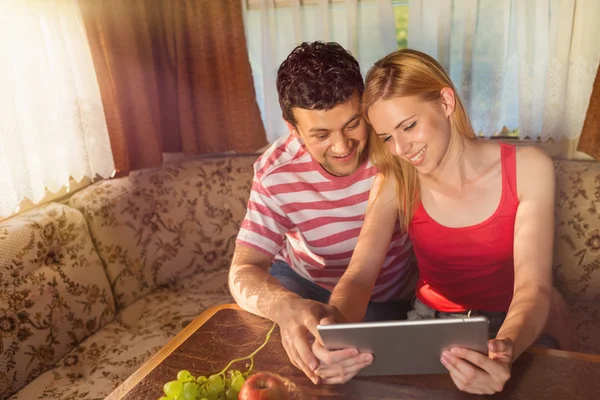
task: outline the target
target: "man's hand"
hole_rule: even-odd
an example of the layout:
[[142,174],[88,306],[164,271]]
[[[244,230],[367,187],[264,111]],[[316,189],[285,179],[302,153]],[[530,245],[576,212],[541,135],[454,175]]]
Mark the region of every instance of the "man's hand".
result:
[[[319,337],[317,338],[312,345],[313,354],[319,359],[319,366],[315,372],[321,379],[323,383],[332,384],[338,384],[345,383],[353,377],[363,368],[371,364],[373,360],[372,354],[366,353],[360,353],[356,348],[351,348],[333,351],[327,350],[323,345]],[[326,318],[320,321],[321,326],[335,323],[332,319]]]
[[456,386],[462,391],[475,394],[493,394],[502,391],[506,382],[510,378],[513,353],[513,342],[508,338],[490,340],[488,344],[489,355],[487,356],[472,350],[461,348],[453,348],[449,351],[443,352],[441,359],[442,364],[447,368]]
[[337,315],[335,308],[326,304],[306,299],[298,298],[287,301],[282,305],[283,309],[280,313],[281,317],[277,318],[276,321],[280,327],[282,342],[285,349],[292,364],[301,370],[316,384],[320,380],[315,373],[315,369],[319,366],[319,362],[311,350],[311,345],[309,339],[309,334],[318,339],[317,326],[320,320],[326,317],[335,319]]

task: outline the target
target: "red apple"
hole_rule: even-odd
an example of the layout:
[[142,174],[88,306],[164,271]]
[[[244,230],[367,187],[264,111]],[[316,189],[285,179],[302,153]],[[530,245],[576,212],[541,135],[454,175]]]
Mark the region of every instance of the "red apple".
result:
[[238,397],[239,400],[289,400],[290,398],[286,385],[277,375],[266,372],[259,372],[249,377],[243,384]]

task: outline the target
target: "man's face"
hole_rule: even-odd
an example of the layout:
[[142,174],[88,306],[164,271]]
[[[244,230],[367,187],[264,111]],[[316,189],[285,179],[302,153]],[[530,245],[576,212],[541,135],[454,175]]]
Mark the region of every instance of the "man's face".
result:
[[294,108],[293,112],[297,122],[296,127],[288,123],[291,134],[300,138],[313,158],[328,172],[336,176],[347,176],[353,173],[361,163],[367,142],[367,126],[360,114],[360,102],[359,95],[355,92],[348,101],[329,110],[314,110]]

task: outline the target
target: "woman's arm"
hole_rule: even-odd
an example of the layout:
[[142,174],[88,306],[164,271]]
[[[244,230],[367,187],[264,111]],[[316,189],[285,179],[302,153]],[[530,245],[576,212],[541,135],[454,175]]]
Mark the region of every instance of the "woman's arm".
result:
[[[395,225],[398,220],[395,196],[395,182],[390,179],[380,193],[384,178],[378,174],[375,179],[369,197],[368,207],[360,234],[348,268],[333,291],[329,303],[337,308],[344,320],[351,322],[362,321],[366,312],[373,288],[389,247]],[[343,383],[351,379],[358,371],[371,363],[373,359],[371,354],[365,353],[361,354],[357,349],[347,349],[336,352],[331,352],[324,348],[319,339],[313,343],[313,352],[320,362],[319,367],[315,372],[326,384]],[[321,323],[333,323],[334,321],[321,320]]]
[[553,163],[550,157],[536,147],[524,147],[517,150],[517,189],[520,202],[516,215],[514,245],[514,271],[515,277],[513,298],[506,319],[496,337],[509,339],[513,342],[512,361],[519,357],[522,352],[533,343],[542,331],[549,313],[552,290],[552,258],[553,252],[555,200],[555,177]]
[[517,189],[520,202],[516,215],[514,245],[514,295],[505,320],[495,339],[489,341],[488,347],[489,351],[488,356],[463,348],[453,348],[442,353],[441,360],[459,389],[473,394],[491,394],[501,391],[509,378],[512,363],[541,333],[549,313],[552,288],[551,266],[553,249],[554,225],[554,193],[555,181],[552,160],[537,148],[529,147],[517,150]]
[[368,208],[365,216],[365,220],[349,265],[346,271],[333,291],[329,303],[337,308],[345,319],[350,322],[359,322],[364,318],[374,285],[389,248],[395,225],[398,220],[398,214],[395,197],[396,182],[392,179],[388,180],[380,194],[380,189],[383,184],[383,175],[377,174],[369,196]]

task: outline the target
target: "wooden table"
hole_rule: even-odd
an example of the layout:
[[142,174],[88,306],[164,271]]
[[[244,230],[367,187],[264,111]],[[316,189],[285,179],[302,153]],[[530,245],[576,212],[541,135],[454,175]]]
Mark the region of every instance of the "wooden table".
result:
[[[268,371],[278,373],[293,382],[302,393],[302,399],[420,399],[435,400],[470,399],[481,397],[496,399],[521,399],[525,400],[564,399],[573,400],[600,399],[600,356],[595,355],[537,348],[531,348],[516,361],[512,370],[512,376],[502,392],[492,396],[478,396],[467,394],[458,390],[448,375],[425,375],[382,377],[358,377],[343,385],[315,385],[290,363],[282,346],[278,329],[276,329],[269,343],[255,358],[255,371]],[[221,370],[231,359],[248,355],[263,342],[272,323],[242,310],[234,304],[212,307],[197,318],[113,392],[107,399],[148,400],[158,399],[162,394],[162,386],[168,381],[175,379],[177,372],[182,369],[188,369],[193,375],[207,375]],[[236,369],[245,369],[243,364]]]

